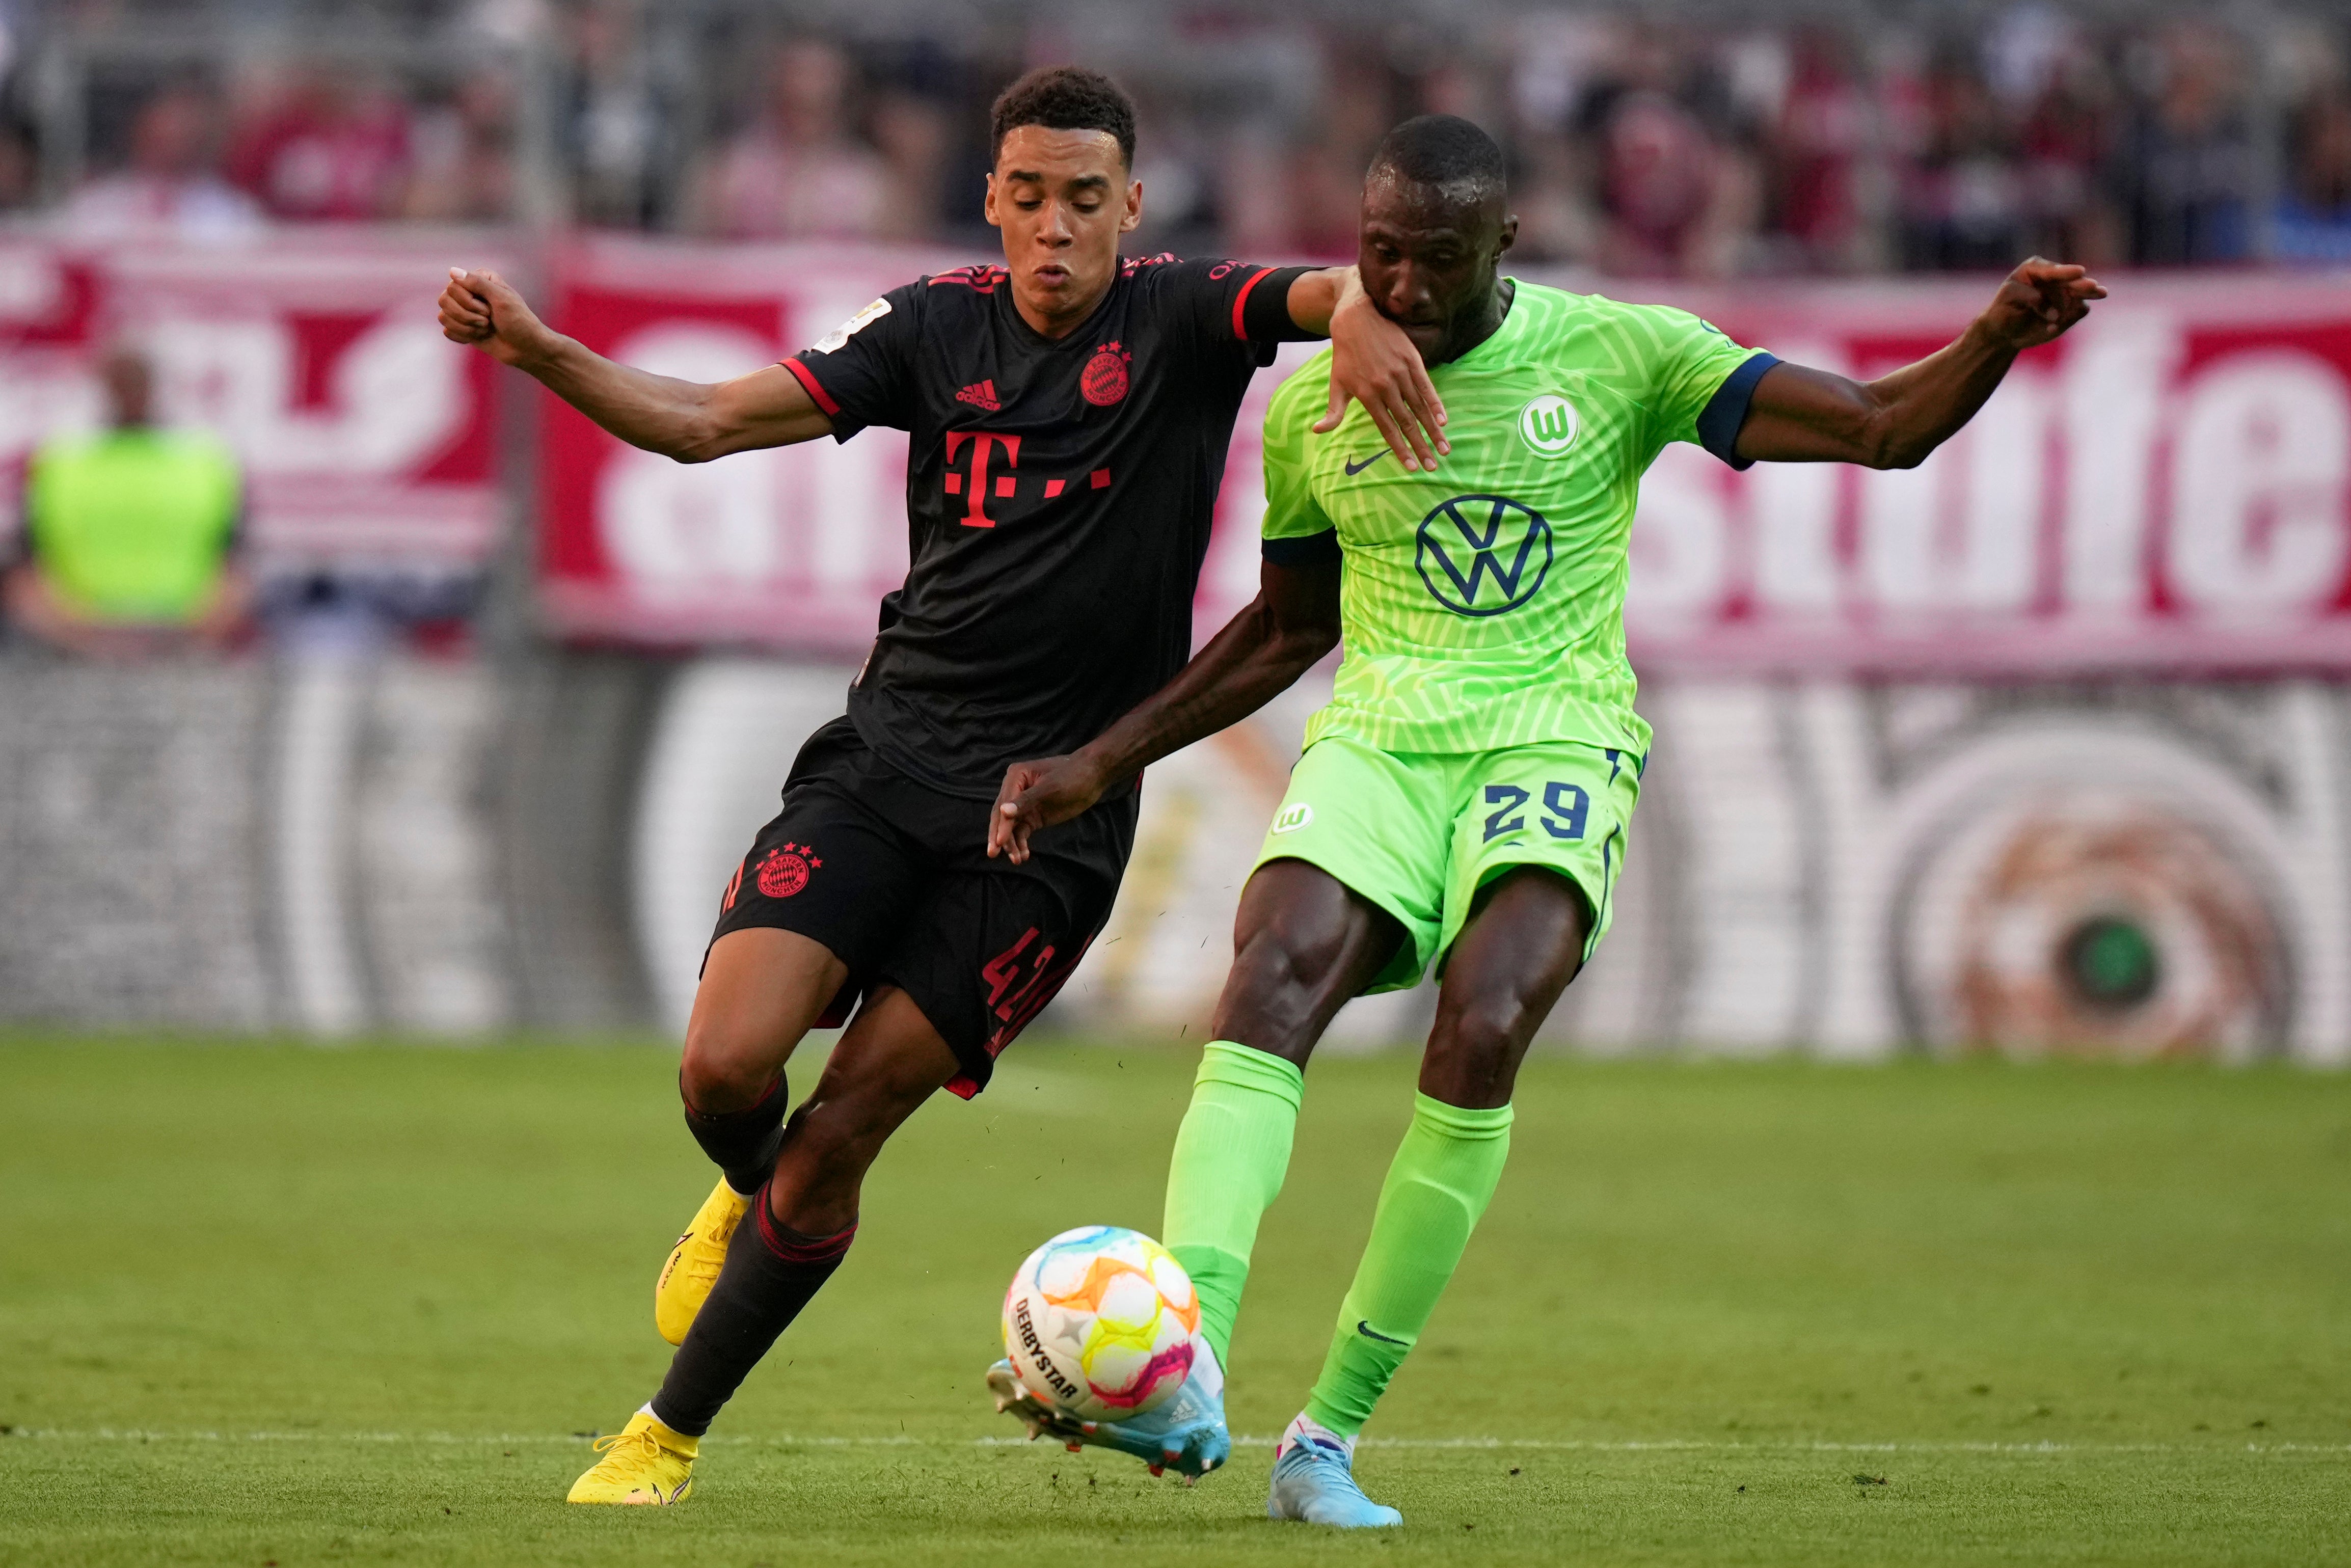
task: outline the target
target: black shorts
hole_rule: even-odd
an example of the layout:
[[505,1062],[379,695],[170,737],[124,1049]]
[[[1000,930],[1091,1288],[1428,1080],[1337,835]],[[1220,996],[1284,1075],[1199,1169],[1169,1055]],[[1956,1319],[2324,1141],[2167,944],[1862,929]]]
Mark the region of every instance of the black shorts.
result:
[[963,1071],[946,1087],[968,1099],[987,1084],[994,1060],[1059,990],[1108,917],[1134,843],[1139,795],[1134,790],[1031,837],[1031,859],[1019,867],[985,854],[992,802],[944,794],[899,772],[871,749],[845,716],[819,729],[803,747],[784,786],[781,810],[760,832],[726,888],[713,938],[744,927],[782,927],[820,942],[845,964],[850,977],[820,1024],[843,1023],[860,995],[888,983],[904,990],[953,1050]]

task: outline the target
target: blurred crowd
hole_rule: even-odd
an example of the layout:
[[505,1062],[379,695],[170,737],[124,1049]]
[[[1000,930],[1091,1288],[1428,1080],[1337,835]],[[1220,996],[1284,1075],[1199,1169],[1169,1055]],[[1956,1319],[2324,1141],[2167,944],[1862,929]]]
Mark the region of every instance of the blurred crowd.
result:
[[[2351,20],[2314,12],[1886,3],[1883,12],[1741,6],[1706,26],[1661,8],[1547,10],[1446,0],[1048,7],[1041,0],[899,0],[867,17],[840,0],[0,0],[0,221],[198,242],[316,223],[577,225],[740,240],[868,240],[992,250],[981,216],[989,100],[1029,65],[1072,58],[1113,70],[1138,99],[1146,221],[1129,248],[1281,258],[1352,256],[1361,170],[1385,129],[1415,112],[1449,110],[1488,125],[1510,150],[1523,257],[1617,276],[1701,277],[2002,268],[2031,251],[2107,267],[2351,262]],[[151,423],[138,348],[118,343],[101,368],[110,413],[101,432],[61,434],[0,473],[25,526],[0,529],[0,635],[99,654],[289,638],[460,637],[480,598],[480,578],[267,572],[245,559],[242,477],[230,455]]]
[[1628,10],[1489,12],[1459,27],[1165,7],[1050,26],[1040,7],[1013,27],[890,31],[793,29],[768,13],[616,0],[489,0],[393,50],[116,56],[84,48],[69,158],[31,85],[37,52],[0,47],[0,208],[59,210],[82,225],[220,234],[284,221],[567,222],[744,239],[976,240],[987,100],[1018,70],[1042,58],[1082,58],[1117,72],[1142,102],[1147,245],[1273,256],[1349,254],[1359,172],[1381,131],[1410,113],[1439,109],[1478,119],[1510,149],[1525,255],[1618,275],[1708,276],[1991,267],[2034,250],[2104,264],[2189,265],[2351,258],[2351,65],[2344,24],[2318,14],[2219,17],[2210,8],[2092,16],[2032,2],[1955,20],[1699,25]]

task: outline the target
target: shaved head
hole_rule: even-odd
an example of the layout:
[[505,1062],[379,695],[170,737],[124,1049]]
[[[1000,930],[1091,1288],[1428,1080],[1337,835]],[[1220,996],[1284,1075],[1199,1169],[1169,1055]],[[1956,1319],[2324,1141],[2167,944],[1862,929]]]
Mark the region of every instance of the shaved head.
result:
[[1445,207],[1466,215],[1486,207],[1501,208],[1507,201],[1507,176],[1502,150],[1486,131],[1464,118],[1439,114],[1416,117],[1398,124],[1383,139],[1366,172],[1366,184],[1389,183],[1424,187]]

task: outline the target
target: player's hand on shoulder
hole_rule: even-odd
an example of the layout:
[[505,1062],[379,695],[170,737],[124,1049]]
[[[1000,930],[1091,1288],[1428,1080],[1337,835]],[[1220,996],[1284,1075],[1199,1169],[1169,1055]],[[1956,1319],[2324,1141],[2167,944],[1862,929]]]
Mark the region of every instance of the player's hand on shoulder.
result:
[[990,820],[987,852],[989,858],[1002,856],[1017,866],[1029,860],[1029,839],[1035,831],[1076,818],[1097,802],[1110,782],[1082,752],[1013,764],[1008,768]]
[[2087,315],[2092,301],[2105,298],[2107,292],[2081,265],[2054,263],[2036,256],[2021,264],[2003,282],[1982,319],[1983,324],[2011,346],[2021,350],[2052,341]]
[[449,279],[439,298],[439,320],[445,338],[455,342],[480,346],[502,363],[517,365],[541,350],[552,335],[528,307],[519,293],[495,272],[452,267]]
[[1382,315],[1350,269],[1331,319],[1332,361],[1329,407],[1324,417],[1311,428],[1320,434],[1337,429],[1350,400],[1362,404],[1405,469],[1436,469],[1437,456],[1451,450],[1443,434],[1447,413],[1415,344],[1400,327]]

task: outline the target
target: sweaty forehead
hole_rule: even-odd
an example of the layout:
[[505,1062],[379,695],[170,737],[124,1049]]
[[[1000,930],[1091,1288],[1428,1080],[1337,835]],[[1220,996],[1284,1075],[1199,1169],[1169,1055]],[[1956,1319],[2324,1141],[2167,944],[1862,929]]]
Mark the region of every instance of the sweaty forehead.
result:
[[1435,184],[1407,180],[1390,171],[1374,171],[1364,189],[1363,213],[1364,224],[1416,243],[1428,244],[1449,238],[1474,244],[1499,229],[1505,216],[1506,202],[1502,192],[1486,183],[1468,180]]

